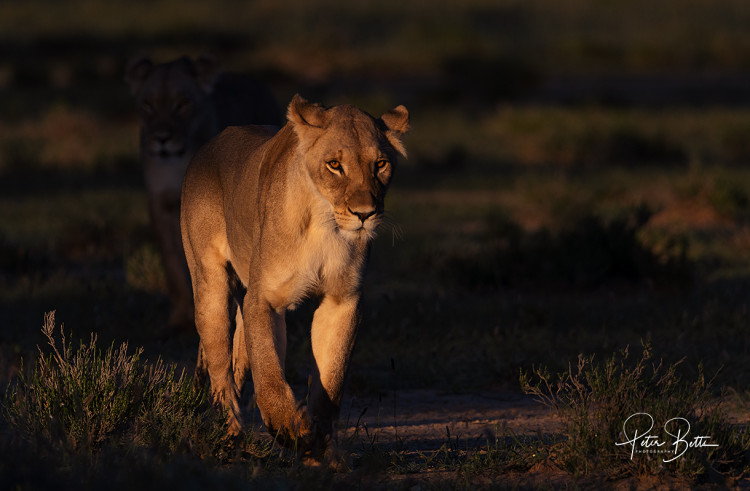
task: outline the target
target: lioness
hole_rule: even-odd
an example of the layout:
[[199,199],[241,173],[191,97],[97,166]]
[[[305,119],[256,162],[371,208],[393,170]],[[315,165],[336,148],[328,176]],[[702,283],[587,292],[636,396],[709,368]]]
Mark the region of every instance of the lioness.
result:
[[[230,127],[202,148],[189,166],[183,184],[181,221],[183,242],[192,279],[196,311],[196,324],[200,337],[197,375],[207,369],[214,399],[227,406],[232,432],[242,429],[237,395],[250,368],[258,406],[267,429],[288,444],[292,442],[318,456],[328,446],[339,410],[344,378],[356,336],[361,282],[370,242],[384,214],[384,197],[392,177],[397,154],[406,155],[400,138],[409,128],[408,111],[401,105],[377,119],[349,105],[326,108],[295,95],[288,108],[287,123],[277,134],[258,126]],[[286,343],[285,312],[313,293],[323,297],[312,321],[311,338],[314,361],[311,391],[307,405],[297,403],[284,375]],[[232,339],[230,320],[236,314],[236,332]]]
[[266,88],[244,75],[220,73],[218,64],[214,58],[202,56],[195,61],[185,57],[166,63],[156,65],[147,58],[140,58],[132,62],[126,71],[126,78],[136,99],[141,123],[140,134],[140,152],[147,190],[150,219],[157,238],[164,267],[171,310],[168,323],[171,328],[182,327],[187,328],[193,326],[193,302],[179,229],[179,207],[182,179],[188,164],[198,148],[224,128],[234,124],[280,124],[276,101]]

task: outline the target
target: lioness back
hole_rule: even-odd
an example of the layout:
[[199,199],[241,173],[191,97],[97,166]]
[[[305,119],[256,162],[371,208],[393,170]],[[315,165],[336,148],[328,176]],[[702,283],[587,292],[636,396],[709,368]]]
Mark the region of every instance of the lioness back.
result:
[[196,233],[215,229],[219,227],[226,232],[226,224],[225,215],[231,211],[235,190],[225,184],[234,182],[243,177],[249,185],[244,190],[248,196],[257,194],[257,188],[260,160],[252,159],[252,155],[260,150],[270,139],[274,133],[268,126],[231,126],[227,128],[201,148],[188,168],[184,179],[182,197],[183,220],[187,217],[206,216],[205,223],[196,227],[195,220],[182,224],[183,230],[194,229]]

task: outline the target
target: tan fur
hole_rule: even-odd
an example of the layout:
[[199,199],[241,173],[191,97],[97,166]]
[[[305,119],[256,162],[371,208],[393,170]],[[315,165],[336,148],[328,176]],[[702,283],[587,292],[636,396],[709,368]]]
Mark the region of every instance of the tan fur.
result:
[[[196,324],[200,337],[199,370],[206,366],[215,399],[228,407],[233,432],[242,429],[237,402],[244,367],[250,366],[257,400],[265,425],[285,443],[296,442],[302,448],[320,453],[330,441],[340,404],[343,382],[355,340],[362,275],[370,243],[383,214],[383,203],[397,155],[406,153],[400,139],[408,128],[408,112],[401,106],[377,119],[351,106],[325,107],[308,102],[296,95],[288,108],[288,123],[276,134],[260,127],[230,127],[200,150],[188,169],[183,186],[181,223],[183,241],[192,279],[196,309]],[[283,374],[286,343],[285,313],[311,294],[323,297],[312,323],[311,335],[315,367],[308,407],[297,403]],[[230,340],[229,298],[239,299],[245,346],[236,338]],[[240,284],[233,288],[235,271]]]
[[274,100],[262,86],[242,76],[221,74],[216,60],[205,55],[194,61],[186,57],[155,66],[148,58],[140,58],[131,63],[126,74],[126,78],[137,101],[141,123],[140,134],[140,151],[148,197],[150,219],[157,238],[163,262],[172,311],[168,324],[173,327],[193,326],[193,302],[179,228],[179,208],[182,180],[188,164],[200,146],[229,124],[278,124]]

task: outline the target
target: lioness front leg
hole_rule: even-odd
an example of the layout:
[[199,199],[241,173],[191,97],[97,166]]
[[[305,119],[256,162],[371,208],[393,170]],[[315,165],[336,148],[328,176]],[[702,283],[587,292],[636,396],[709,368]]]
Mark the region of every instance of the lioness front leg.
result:
[[280,438],[282,443],[288,446],[297,442],[298,446],[306,447],[310,436],[310,424],[306,409],[297,406],[293,393],[284,376],[284,362],[286,347],[286,328],[284,314],[276,312],[266,301],[247,295],[243,312],[245,323],[245,333],[257,405],[260,410],[264,422],[270,433]]
[[343,298],[326,295],[314,315],[311,334],[312,349],[317,371],[311,390],[310,401],[310,412],[316,431],[316,439],[317,451],[325,451],[325,447],[330,444],[333,431],[333,423],[338,419],[344,381],[355,341],[358,321],[358,296]]
[[171,309],[166,334],[173,329],[185,330],[192,327],[194,320],[193,298],[189,280],[189,274],[180,234],[179,197],[179,192],[164,191],[160,195],[149,195],[149,210],[151,222],[156,235],[165,276],[168,295]]

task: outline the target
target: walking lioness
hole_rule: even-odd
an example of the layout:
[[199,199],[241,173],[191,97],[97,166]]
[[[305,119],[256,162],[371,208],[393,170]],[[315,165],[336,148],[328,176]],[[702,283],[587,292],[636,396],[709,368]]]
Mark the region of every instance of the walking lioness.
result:
[[[260,126],[230,127],[202,148],[191,163],[184,178],[181,209],[182,238],[192,280],[200,344],[197,373],[208,370],[214,399],[228,407],[232,431],[242,429],[237,395],[250,368],[258,405],[267,428],[285,443],[297,442],[298,448],[320,453],[328,445],[339,410],[344,378],[356,336],[361,280],[371,240],[384,212],[384,198],[393,173],[397,154],[406,155],[400,138],[409,128],[408,111],[401,105],[377,119],[349,105],[326,108],[295,95],[288,108],[288,123],[276,134]],[[313,317],[311,336],[314,361],[312,385],[307,406],[297,403],[283,373],[286,347],[285,311],[293,308],[307,295],[319,295],[323,298]],[[237,327],[232,340],[230,321],[236,311]]]

